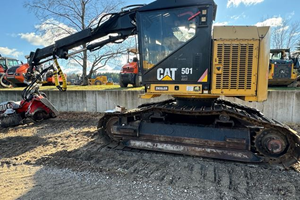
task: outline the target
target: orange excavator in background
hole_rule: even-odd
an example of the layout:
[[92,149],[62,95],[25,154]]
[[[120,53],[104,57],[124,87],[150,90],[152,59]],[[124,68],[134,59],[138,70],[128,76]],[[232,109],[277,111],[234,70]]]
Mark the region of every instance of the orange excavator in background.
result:
[[[3,76],[5,79],[9,84],[6,85],[6,87],[24,87],[28,85],[28,83],[25,78],[25,74],[26,74],[29,67],[29,65],[27,64],[21,64],[10,67]],[[48,70],[46,74],[43,75],[42,80],[39,80],[39,84],[40,83],[43,85],[55,85],[55,80],[54,71],[52,70]],[[63,81],[61,76],[59,74],[58,77],[58,81],[61,85]],[[37,70],[42,70],[41,68],[43,67],[39,66],[36,66]],[[63,75],[66,77],[66,74]]]
[[27,81],[25,79],[25,74],[26,74],[29,67],[29,65],[27,64],[19,64],[21,65],[17,65],[10,68],[6,71],[5,78],[13,87],[24,87],[28,85]]
[[[55,75],[53,70],[49,70],[45,75],[43,78],[42,83],[42,85],[55,85]],[[63,80],[61,76],[59,74],[58,77],[58,83],[61,84],[63,83]],[[64,75],[67,80],[67,76],[65,73]]]
[[[104,15],[99,21],[96,27],[83,30],[59,40],[52,45],[31,52],[28,61],[30,67],[26,76],[27,80],[34,80],[38,73],[34,68],[52,58],[56,64],[58,58],[66,59],[80,51],[68,52],[74,48],[87,43],[85,50],[94,51],[110,43],[119,43],[129,37],[137,35],[138,41],[138,70],[141,74],[142,84],[145,89],[142,98],[151,98],[163,95],[169,95],[174,98],[166,101],[141,105],[135,109],[104,113],[98,123],[98,130],[100,134],[114,144],[124,147],[191,155],[244,162],[254,162],[280,163],[287,167],[297,162],[300,157],[300,138],[296,132],[287,126],[266,117],[262,113],[255,109],[218,98],[221,97],[236,97],[245,101],[252,101],[261,102],[267,99],[270,40],[269,27],[243,26],[213,26],[217,10],[217,6],[213,0],[157,0],[147,5],[134,5],[124,8],[121,12]],[[88,43],[113,33],[115,35],[98,42]],[[66,91],[67,85],[63,83],[61,90]],[[60,67],[56,65],[61,74]]]
[[2,87],[6,88],[11,87],[11,83],[7,80],[5,75],[7,71],[8,70],[13,67],[18,66],[20,65],[20,61],[14,58],[2,57],[0,54],[0,83],[1,87]]
[[[123,66],[119,75],[119,83],[121,87],[126,87],[129,85],[127,84],[132,84],[134,88],[135,87],[140,87],[141,85],[141,75],[139,72],[138,62],[137,53],[138,53],[137,49],[128,49],[127,51],[128,55],[127,60],[127,64],[126,64]],[[130,53],[136,54],[135,55],[135,56],[132,60],[132,62],[130,62]]]

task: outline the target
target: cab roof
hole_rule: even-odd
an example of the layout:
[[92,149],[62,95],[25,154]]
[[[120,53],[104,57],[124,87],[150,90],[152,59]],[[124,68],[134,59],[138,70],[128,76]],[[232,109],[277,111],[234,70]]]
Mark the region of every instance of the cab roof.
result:
[[199,5],[197,6],[206,5],[212,5],[214,13],[213,14],[213,20],[215,20],[216,13],[217,9],[217,5],[215,4],[214,0],[157,0],[145,6],[142,7],[137,11],[141,12],[154,10],[170,8],[183,7],[188,6],[192,6]]

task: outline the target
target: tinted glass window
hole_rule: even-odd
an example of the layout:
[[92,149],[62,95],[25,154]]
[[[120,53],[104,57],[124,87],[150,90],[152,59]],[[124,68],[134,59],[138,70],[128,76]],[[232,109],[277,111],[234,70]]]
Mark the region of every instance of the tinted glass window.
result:
[[8,67],[15,66],[19,65],[19,62],[16,60],[14,60],[8,59],[7,67],[8,65]]
[[146,70],[151,68],[196,35],[196,19],[192,17],[198,12],[198,8],[192,7],[186,8],[180,8],[164,10],[141,13],[141,32],[142,48],[143,66]]
[[270,53],[270,59],[274,60],[278,60],[289,59],[289,52],[279,51],[281,52],[276,52]]
[[5,60],[0,60],[0,64],[3,66],[5,66],[6,65]]

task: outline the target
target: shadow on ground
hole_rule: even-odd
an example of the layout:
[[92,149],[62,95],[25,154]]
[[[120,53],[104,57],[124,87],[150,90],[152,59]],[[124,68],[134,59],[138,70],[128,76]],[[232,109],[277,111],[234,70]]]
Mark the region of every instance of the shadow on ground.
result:
[[3,158],[9,158],[13,157],[18,156],[27,152],[41,145],[48,145],[49,143],[46,139],[38,137],[39,136],[31,136],[25,137],[21,136],[17,136],[15,137],[9,137],[4,139],[0,139],[0,159]]

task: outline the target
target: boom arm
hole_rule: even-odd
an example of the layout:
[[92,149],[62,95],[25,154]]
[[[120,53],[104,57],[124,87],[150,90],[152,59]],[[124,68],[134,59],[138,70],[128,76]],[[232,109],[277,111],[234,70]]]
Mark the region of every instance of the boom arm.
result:
[[[34,73],[34,67],[38,65],[53,59],[58,58],[62,58],[66,59],[73,54],[68,54],[68,51],[71,49],[95,40],[113,33],[117,33],[117,36],[111,36],[106,40],[88,45],[86,48],[74,53],[78,53],[84,50],[88,50],[91,51],[96,50],[109,43],[115,42],[121,39],[125,40],[128,37],[136,34],[136,29],[135,16],[137,9],[142,5],[135,5],[135,8],[117,13],[108,14],[102,17],[99,22],[97,28],[88,28],[66,37],[62,39],[56,41],[54,44],[41,49],[37,49],[35,52],[31,52],[28,59],[29,67],[27,74],[27,79],[31,79]],[[103,18],[108,16],[110,15],[109,19],[100,25]]]

